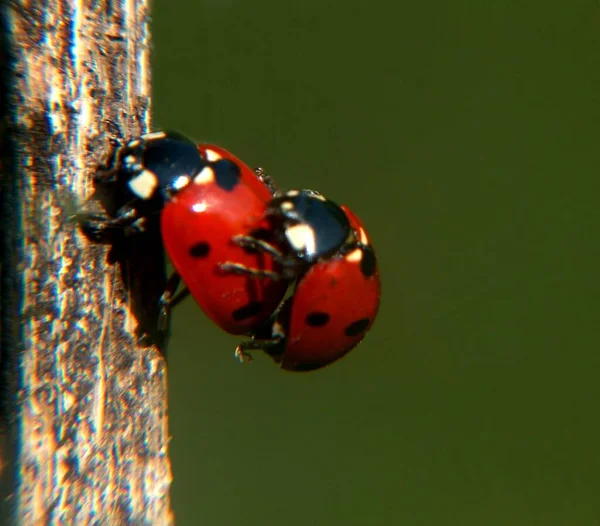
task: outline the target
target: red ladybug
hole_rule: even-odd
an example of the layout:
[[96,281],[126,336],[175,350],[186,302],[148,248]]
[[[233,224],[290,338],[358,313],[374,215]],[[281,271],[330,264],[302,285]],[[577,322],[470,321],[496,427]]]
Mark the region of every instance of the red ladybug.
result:
[[[235,236],[249,236],[271,242],[265,211],[272,197],[268,179],[261,172],[257,174],[229,152],[215,145],[197,145],[182,135],[172,132],[155,132],[129,142],[118,151],[114,167],[96,176],[97,183],[116,185],[119,201],[126,203],[111,217],[87,217],[86,231],[96,237],[112,229],[124,229],[127,234],[144,230],[150,217],[160,214],[160,227],[165,248],[177,272],[170,280],[162,300],[166,311],[181,278],[199,305],[214,322],[227,332],[237,334],[252,332],[272,314],[282,300],[288,284],[280,278],[280,268],[270,254],[242,247],[232,242]],[[244,274],[220,269],[221,261],[234,261],[238,269],[253,269]],[[260,273],[261,279],[254,279],[254,273]]]
[[[273,317],[255,333],[253,340],[239,344],[235,354],[243,360],[249,349],[263,349],[286,369],[294,371],[310,371],[329,364],[345,355],[361,341],[373,323],[378,311],[381,289],[379,271],[374,251],[362,222],[345,206],[339,206],[315,192],[304,190],[288,192],[275,196],[267,210],[275,236],[285,251],[278,254],[264,242],[253,243],[246,237],[235,241],[248,246],[259,246],[273,255],[281,264],[283,273],[300,275],[293,296],[287,299]],[[226,269],[235,270],[235,265],[225,263]]]

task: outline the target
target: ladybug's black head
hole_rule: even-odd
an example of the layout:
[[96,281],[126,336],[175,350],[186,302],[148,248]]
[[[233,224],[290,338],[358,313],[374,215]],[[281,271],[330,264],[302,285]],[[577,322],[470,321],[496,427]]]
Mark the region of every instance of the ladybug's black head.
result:
[[307,263],[311,263],[321,258],[332,256],[348,243],[353,235],[348,219],[340,207],[317,192],[310,190],[292,190],[284,193],[276,194],[268,206],[267,212],[277,231],[281,232],[282,241],[286,243],[297,258]]
[[195,175],[200,172],[207,162],[203,160],[196,144],[189,139],[179,133],[160,131],[144,135],[128,143],[119,151],[118,164],[119,176],[123,178],[129,190],[135,198],[145,201],[158,199],[163,202],[167,201],[170,197],[189,184]]

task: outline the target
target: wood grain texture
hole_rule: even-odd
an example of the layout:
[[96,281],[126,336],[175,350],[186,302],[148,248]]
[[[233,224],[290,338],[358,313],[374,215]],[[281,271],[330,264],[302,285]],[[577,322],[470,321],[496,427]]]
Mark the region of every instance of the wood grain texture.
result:
[[143,133],[148,127],[150,103],[148,1],[55,0],[51,2],[15,0],[2,5],[3,46],[2,111],[2,317],[0,359],[3,449],[2,494],[4,525],[8,519],[18,524],[172,524],[169,493],[172,476],[167,451],[166,363],[154,326],[157,314],[155,304],[165,282],[164,257],[159,237],[151,236],[110,247],[89,243],[72,217],[93,192],[91,176],[99,163],[107,161],[114,142]]

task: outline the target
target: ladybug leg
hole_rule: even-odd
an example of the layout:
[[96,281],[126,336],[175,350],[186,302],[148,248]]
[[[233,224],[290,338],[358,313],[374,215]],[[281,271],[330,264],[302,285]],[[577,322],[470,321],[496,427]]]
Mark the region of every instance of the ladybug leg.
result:
[[99,184],[106,185],[115,183],[117,180],[119,171],[118,169],[119,159],[121,155],[121,152],[124,147],[123,143],[117,139],[111,138],[111,140],[113,147],[111,156],[107,164],[99,165],[93,177],[94,184]]
[[233,274],[246,276],[258,279],[270,278],[276,281],[280,280],[282,276],[278,273],[274,271],[247,267],[238,263],[230,262],[220,263],[219,268],[224,272]]
[[278,188],[271,176],[266,173],[262,167],[258,167],[254,171],[258,177],[269,189],[273,196],[278,190]]
[[93,177],[94,184],[101,184],[106,185],[114,183],[117,181],[118,170],[113,169],[110,165],[103,165],[98,168]]
[[108,118],[102,122],[108,127],[110,134],[110,140],[116,147],[123,142],[125,138],[121,128],[117,121],[112,119]]
[[280,338],[272,338],[274,339],[258,340],[249,340],[238,345],[234,353],[235,358],[242,363],[249,363],[253,361],[252,355],[247,351],[252,350],[263,350],[269,354],[269,349],[273,347],[279,347],[284,339]]
[[272,256],[275,261],[282,264],[286,258],[280,250],[265,241],[249,236],[238,235],[233,237],[232,240],[235,244],[242,248],[248,248],[267,253]]
[[166,334],[168,329],[168,323],[171,310],[188,296],[191,293],[187,287],[176,294],[178,288],[181,282],[181,278],[179,274],[175,272],[169,278],[165,287],[165,289],[159,301],[159,311],[158,328],[161,333]]
[[276,273],[257,269],[249,268],[239,264],[230,262],[226,262],[221,265],[222,270],[240,275],[248,275],[257,278],[263,278],[268,277],[275,280],[290,280],[295,278],[300,271],[298,264],[296,260],[285,255],[278,249],[266,241],[249,236],[238,235],[232,238],[232,242],[244,249],[250,249],[269,254],[275,262],[282,266],[281,271]]
[[86,234],[96,241],[104,240],[111,231],[122,230],[128,235],[143,228],[143,222],[141,222],[137,210],[130,204],[121,208],[116,217],[111,217],[101,214],[86,214],[81,217],[81,222],[82,228]]
[[252,362],[252,357],[247,351],[254,350],[262,350],[279,364],[281,357],[285,349],[286,337],[286,333],[284,326],[287,322],[291,305],[289,298],[280,306],[270,320],[258,328],[257,332],[252,336],[252,340],[246,341],[239,344],[236,349],[234,355],[240,362]]

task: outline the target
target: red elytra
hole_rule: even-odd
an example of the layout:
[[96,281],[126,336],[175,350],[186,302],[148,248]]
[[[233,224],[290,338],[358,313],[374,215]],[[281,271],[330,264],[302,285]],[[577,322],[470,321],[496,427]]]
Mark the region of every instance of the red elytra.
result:
[[[202,170],[193,182],[176,194],[164,207],[161,214],[161,227],[164,246],[174,266],[195,300],[208,316],[225,331],[234,334],[244,334],[252,331],[270,316],[283,298],[288,283],[267,278],[257,279],[248,276],[223,272],[218,266],[225,261],[233,261],[246,267],[278,272],[278,266],[268,254],[247,251],[232,243],[232,236],[245,235],[258,230],[268,231],[270,225],[264,218],[265,209],[271,198],[271,192],[265,183],[258,178],[255,172],[228,151],[215,145],[202,144],[199,149],[204,158],[212,164]],[[228,161],[225,165],[226,176],[220,185],[221,166],[217,163],[223,160]]]
[[300,278],[293,296],[282,312],[279,321],[286,334],[285,348],[281,357],[281,367],[288,370],[307,371],[325,366],[344,356],[361,341],[374,322],[380,304],[381,286],[377,262],[364,226],[358,217],[345,206],[341,206],[365,249],[359,248],[343,256],[316,263]]

